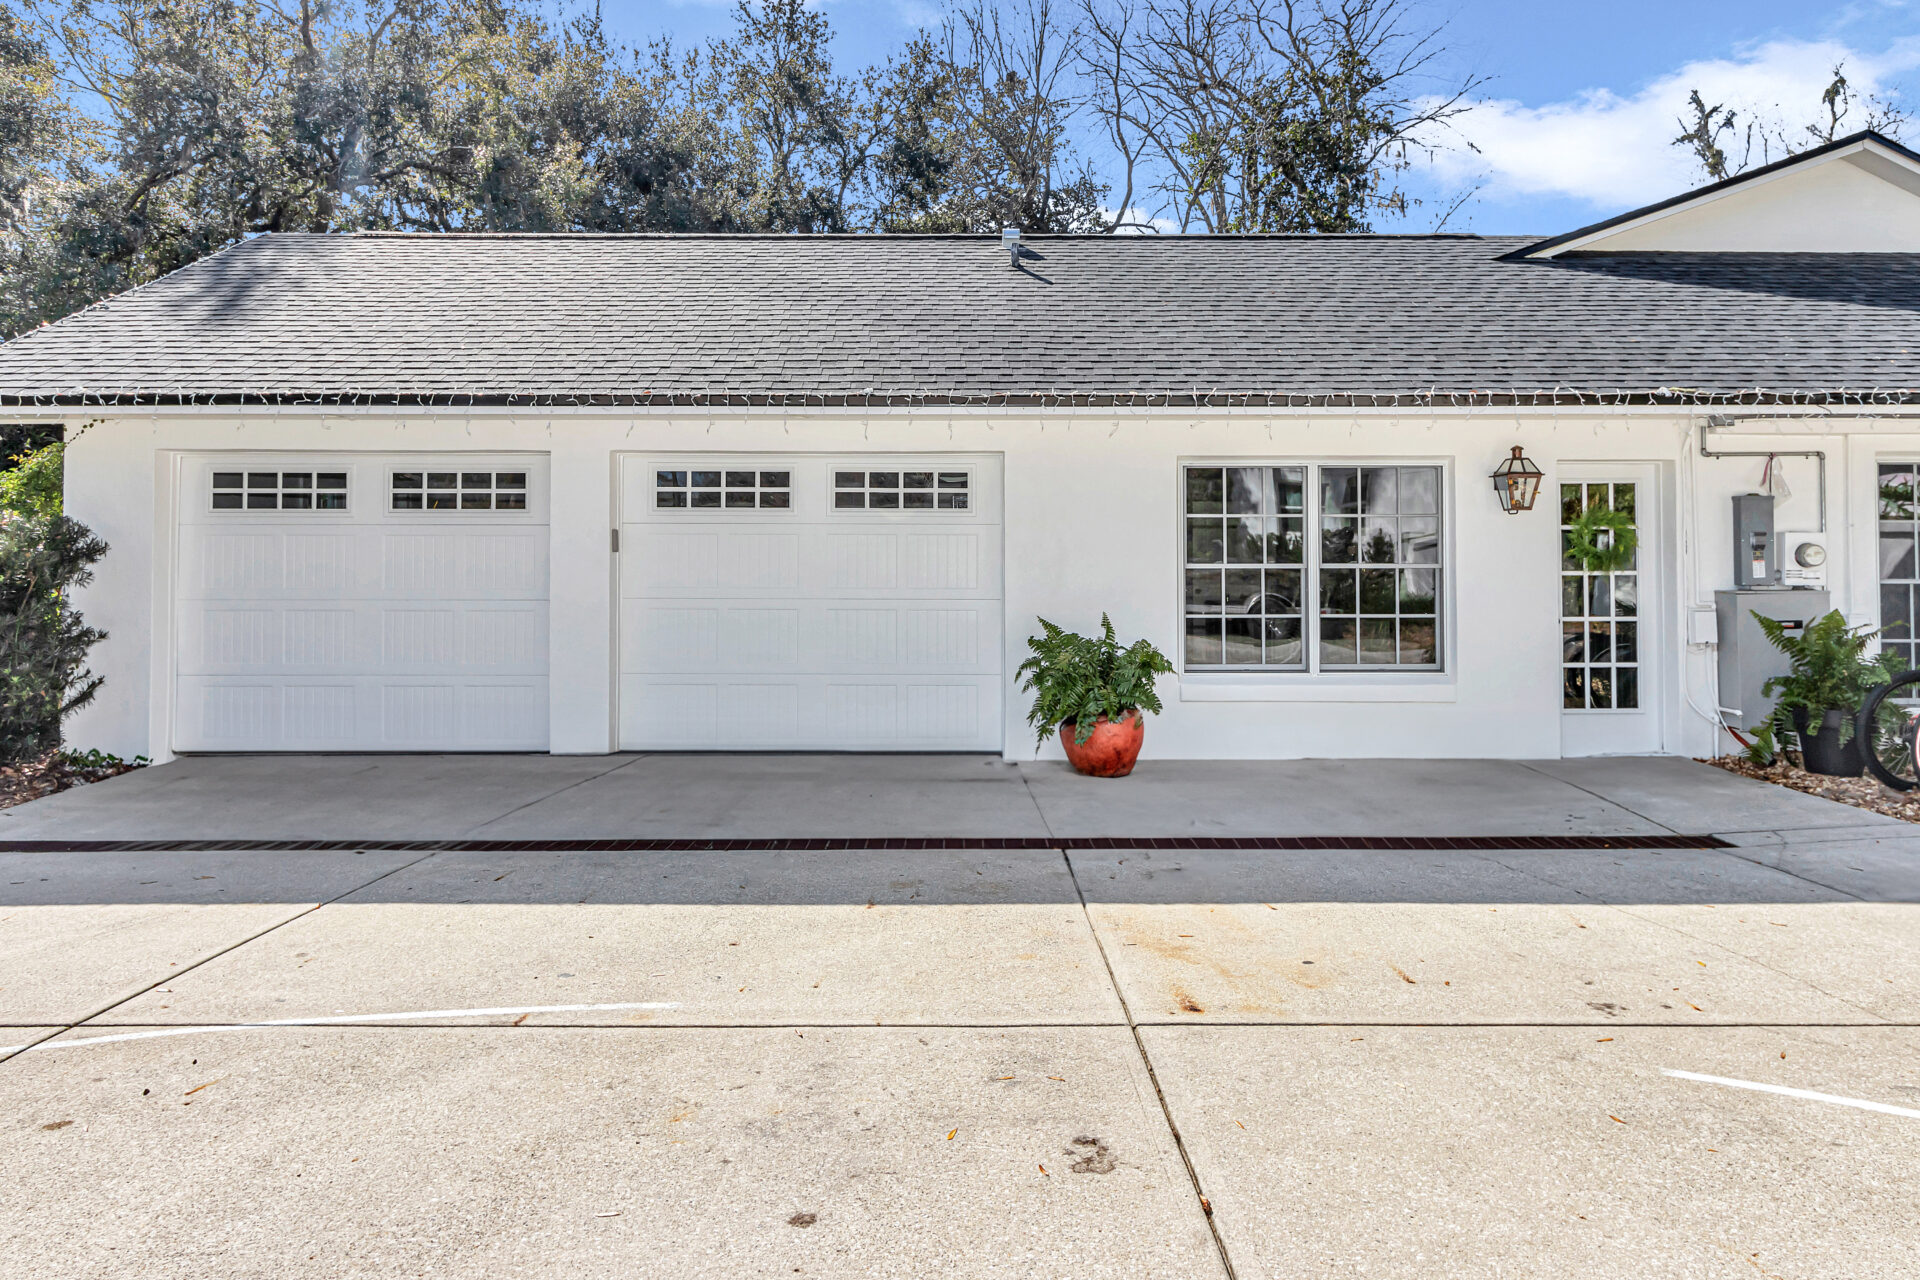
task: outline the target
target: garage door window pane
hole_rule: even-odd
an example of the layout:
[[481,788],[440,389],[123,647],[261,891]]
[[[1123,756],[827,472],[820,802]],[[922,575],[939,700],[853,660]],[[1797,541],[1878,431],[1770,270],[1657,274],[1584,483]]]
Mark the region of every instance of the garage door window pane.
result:
[[877,470],[835,472],[834,508],[838,510],[933,511],[959,511],[969,509],[970,472],[949,472]]
[[237,510],[256,511],[277,511],[346,510],[346,473],[328,473],[318,477],[319,481],[337,479],[338,485],[327,492],[316,493],[316,474],[310,471],[283,472],[214,472],[211,476],[210,508],[214,510],[229,511]]
[[742,511],[753,510],[782,510],[790,508],[790,473],[786,471],[763,471],[727,468],[695,468],[690,470],[662,469],[656,471],[655,505],[657,509],[685,509]]

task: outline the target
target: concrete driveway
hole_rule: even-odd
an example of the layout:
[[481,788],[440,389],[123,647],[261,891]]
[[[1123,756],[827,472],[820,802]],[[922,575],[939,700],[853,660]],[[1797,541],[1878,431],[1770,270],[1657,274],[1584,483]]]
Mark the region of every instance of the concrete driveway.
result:
[[[25,806],[1,822],[0,945],[0,1249],[9,1276],[1458,1276],[1889,1277],[1920,1271],[1920,831],[1685,762],[1161,765],[1119,784],[965,758],[632,758],[423,758],[185,761]],[[1207,836],[1208,847],[562,852],[536,847],[589,833],[666,838],[944,837]],[[1617,848],[1234,849],[1233,836],[1618,836]],[[272,851],[194,847],[216,840],[360,840],[354,847]],[[172,841],[138,851],[46,852],[28,841]],[[1724,837],[1708,848],[1635,849],[1661,833]],[[381,839],[454,841],[435,851],[382,848]],[[535,848],[460,847],[510,837]]]
[[1083,778],[1059,761],[1014,765],[984,755],[625,755],[606,756],[192,756],[0,812],[0,846],[22,840],[508,840],[942,837],[957,838],[1692,834],[1852,827],[1906,830],[1906,824],[1678,759],[1620,758],[1585,761],[1147,761],[1124,781]]

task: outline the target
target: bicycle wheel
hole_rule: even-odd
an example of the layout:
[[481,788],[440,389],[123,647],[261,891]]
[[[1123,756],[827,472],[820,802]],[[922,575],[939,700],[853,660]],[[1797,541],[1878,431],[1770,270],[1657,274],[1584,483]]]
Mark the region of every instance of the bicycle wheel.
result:
[[1864,749],[1863,753],[1869,772],[1887,786],[1904,792],[1920,785],[1920,671],[1909,671],[1873,691],[1863,705],[1856,722],[1856,734]]

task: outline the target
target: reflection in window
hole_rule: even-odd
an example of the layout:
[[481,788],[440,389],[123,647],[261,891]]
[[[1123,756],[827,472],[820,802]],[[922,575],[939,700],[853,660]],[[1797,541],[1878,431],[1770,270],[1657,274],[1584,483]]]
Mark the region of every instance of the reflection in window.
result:
[[1638,629],[1638,555],[1615,571],[1591,571],[1571,554],[1571,523],[1588,510],[1608,509],[1633,519],[1637,510],[1637,486],[1630,482],[1560,485],[1560,515],[1562,544],[1561,609],[1563,639],[1563,708],[1570,710],[1636,710],[1640,707]]
[[690,469],[657,469],[655,475],[655,506],[661,509],[743,510],[791,509],[791,473],[787,470],[700,467]]
[[212,474],[211,507],[215,510],[345,510],[347,506],[347,472],[309,471],[217,471]]
[[1881,648],[1897,655],[1902,669],[1912,669],[1916,662],[1916,591],[1920,591],[1920,558],[1916,554],[1916,537],[1920,532],[1920,506],[1916,505],[1915,485],[1920,466],[1911,462],[1880,463],[1878,470],[1879,501],[1878,532]]
[[1183,588],[1186,667],[1197,668],[1293,670],[1438,668],[1442,570],[1440,467],[1312,465],[1185,467]]
[[395,471],[390,476],[391,509],[398,511],[524,511],[527,507],[527,473],[523,471]]
[[970,497],[970,474],[964,471],[936,470],[889,470],[838,470],[834,472],[833,507],[838,510],[968,510]]

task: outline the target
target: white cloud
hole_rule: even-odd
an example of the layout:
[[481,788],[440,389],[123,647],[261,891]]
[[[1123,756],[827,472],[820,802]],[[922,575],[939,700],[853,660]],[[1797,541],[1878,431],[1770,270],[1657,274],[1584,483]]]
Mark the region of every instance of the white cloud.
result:
[[1478,154],[1459,146],[1443,152],[1434,161],[1435,177],[1456,189],[1483,182],[1482,199],[1552,196],[1580,199],[1602,208],[1631,207],[1656,201],[1701,184],[1702,177],[1690,154],[1672,144],[1690,92],[1697,88],[1710,105],[1723,103],[1739,112],[1741,130],[1749,119],[1766,120],[1795,134],[1819,114],[1820,98],[1836,65],[1844,63],[1848,79],[1859,93],[1887,93],[1894,76],[1920,65],[1920,40],[1901,41],[1882,54],[1869,54],[1828,41],[1774,41],[1744,50],[1733,58],[1694,61],[1626,96],[1605,88],[1590,89],[1571,100],[1539,106],[1498,99],[1480,101],[1458,123],[1458,133],[1478,147]]

